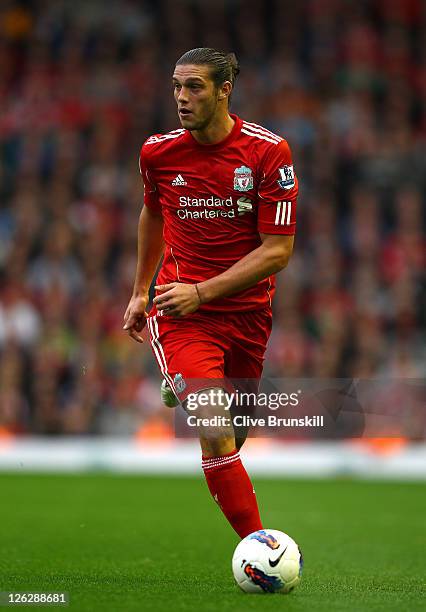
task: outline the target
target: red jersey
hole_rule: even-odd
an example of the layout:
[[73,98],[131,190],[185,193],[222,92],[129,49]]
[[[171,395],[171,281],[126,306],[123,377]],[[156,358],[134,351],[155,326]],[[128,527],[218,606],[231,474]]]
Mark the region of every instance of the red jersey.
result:
[[[232,114],[235,121],[233,129],[223,141],[209,145],[199,144],[187,129],[178,129],[163,135],[153,135],[143,144],[140,155],[140,167],[145,189],[144,204],[149,208],[162,214],[164,222],[165,253],[157,284],[174,282],[195,283],[203,281],[222,273],[261,244],[259,233],[291,235],[295,233],[296,203],[298,184],[293,168],[289,146],[283,138],[256,124],[244,121]],[[200,311],[256,310],[270,306],[276,280],[272,276],[251,287],[231,296],[214,300],[201,306]]]

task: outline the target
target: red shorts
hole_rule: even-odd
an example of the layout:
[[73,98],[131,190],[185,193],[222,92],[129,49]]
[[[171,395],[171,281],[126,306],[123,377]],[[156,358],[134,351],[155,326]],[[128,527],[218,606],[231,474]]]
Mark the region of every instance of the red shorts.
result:
[[190,394],[219,384],[227,388],[233,388],[226,382],[222,384],[217,381],[228,381],[232,379],[249,379],[257,382],[261,377],[265,352],[272,325],[272,314],[270,308],[254,311],[222,313],[196,313],[179,318],[158,315],[154,310],[147,321],[152,349],[162,374],[182,402]]

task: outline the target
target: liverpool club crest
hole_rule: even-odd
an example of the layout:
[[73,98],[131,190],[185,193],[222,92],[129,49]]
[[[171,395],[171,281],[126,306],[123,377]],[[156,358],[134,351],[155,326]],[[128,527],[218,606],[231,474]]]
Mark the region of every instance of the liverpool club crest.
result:
[[177,373],[174,378],[174,385],[177,393],[183,393],[186,387],[186,383],[181,373]]
[[252,170],[245,166],[241,166],[241,167],[234,169],[234,190],[240,191],[248,191],[253,188],[253,181]]

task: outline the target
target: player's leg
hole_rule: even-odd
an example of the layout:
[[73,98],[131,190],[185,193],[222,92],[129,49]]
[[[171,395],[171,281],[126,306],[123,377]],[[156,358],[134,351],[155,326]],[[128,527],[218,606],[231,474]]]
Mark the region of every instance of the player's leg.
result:
[[238,419],[237,417],[256,417],[256,400],[259,384],[259,378],[242,379],[233,378],[239,393],[239,399],[238,404],[235,400],[231,405],[230,410],[234,426],[234,432],[236,445],[236,449],[240,450],[247,438],[250,430],[250,425],[248,419]]
[[[219,506],[229,522],[241,538],[262,528],[257,502],[253,486],[241,460],[236,444],[231,416],[229,412],[217,398],[225,393],[225,389],[217,387],[200,391],[199,396],[203,396],[203,405],[198,406],[194,413],[200,419],[198,429],[202,451],[202,465],[208,487],[213,498]],[[211,402],[205,405],[204,398],[211,398]]]
[[[188,409],[188,401],[183,401],[183,406],[187,413],[195,416],[200,421],[197,427],[203,458],[207,458],[225,455],[235,450],[236,446],[233,426],[231,416],[227,407],[229,404],[229,396],[226,389],[223,386],[202,389],[198,394],[192,394],[191,410]],[[220,385],[221,381],[218,378],[214,383]],[[199,403],[197,398],[202,398],[202,403]],[[205,399],[210,400],[207,405]]]
[[[210,491],[241,538],[262,528],[255,492],[251,481],[240,459],[239,450],[247,437],[249,428],[247,425],[233,425],[235,446],[235,450],[225,453],[229,447],[212,441],[202,432],[200,438],[203,449],[203,468]],[[245,393],[248,401],[244,404],[234,402],[231,408],[232,421],[237,415],[254,416],[259,382],[263,368],[264,355],[271,328],[271,316],[269,311],[261,311],[227,316],[227,324],[230,341],[226,354],[225,373],[237,387],[240,394]],[[221,503],[223,499],[228,506]]]
[[[149,317],[147,326],[150,333],[151,346],[161,371],[174,393],[183,403],[193,392],[209,389],[206,380],[210,379],[213,389],[218,388],[216,382],[224,379],[224,355],[229,349],[229,336],[223,333],[222,325],[216,324],[213,317],[203,317],[199,316],[184,317],[177,322],[165,317]],[[253,487],[241,461],[235,442],[232,425],[224,431],[200,431],[200,438],[202,453],[202,466],[210,492],[232,526],[241,537],[262,528]],[[218,406],[209,406],[207,412],[218,413]],[[225,414],[229,419],[229,410]]]
[[[232,337],[231,349],[228,353],[225,368],[225,374],[239,391],[239,401],[232,404],[231,411],[234,422],[236,416],[255,416],[256,410],[256,399],[263,370],[264,356],[272,325],[272,316],[269,309],[256,311],[239,314],[238,320],[232,322],[232,314],[229,318],[229,324],[234,326],[235,332]],[[242,425],[234,426],[236,446],[240,450],[248,435],[250,427],[245,420]]]

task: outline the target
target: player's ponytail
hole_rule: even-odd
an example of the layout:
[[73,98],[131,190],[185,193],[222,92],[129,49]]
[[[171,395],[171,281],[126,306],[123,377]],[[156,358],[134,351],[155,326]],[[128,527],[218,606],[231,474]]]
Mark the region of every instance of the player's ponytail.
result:
[[234,87],[234,85],[235,81],[240,71],[240,69],[238,61],[236,56],[235,53],[228,53],[226,56],[228,63],[232,73],[232,77],[231,82]]
[[212,48],[195,48],[187,52],[178,59],[175,65],[186,65],[190,64],[199,65],[207,65],[211,67],[211,75],[216,87],[221,87],[225,81],[230,81],[234,87],[236,78],[240,71],[239,64],[235,54],[233,53],[225,53]]

